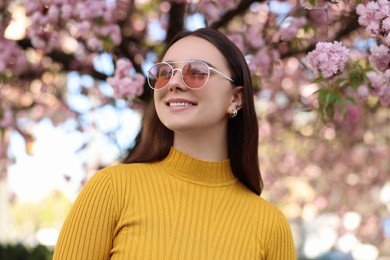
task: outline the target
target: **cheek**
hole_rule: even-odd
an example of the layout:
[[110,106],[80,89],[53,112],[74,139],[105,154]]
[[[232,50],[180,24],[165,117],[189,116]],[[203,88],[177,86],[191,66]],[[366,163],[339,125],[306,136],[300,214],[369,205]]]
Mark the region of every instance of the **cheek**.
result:
[[164,104],[162,104],[163,100],[162,102],[163,95],[160,94],[162,93],[156,92],[153,95],[154,102],[154,106],[157,113],[159,115],[162,108],[161,106]]
[[207,100],[210,102],[221,104],[228,104],[231,102],[232,96],[232,91],[231,87],[223,85],[217,86],[219,85],[213,85],[209,86],[206,86],[197,93],[200,99]]
[[156,105],[158,102],[162,102],[161,101],[165,95],[166,90],[165,92],[165,90],[161,90],[157,91],[154,91],[153,96],[153,98]]

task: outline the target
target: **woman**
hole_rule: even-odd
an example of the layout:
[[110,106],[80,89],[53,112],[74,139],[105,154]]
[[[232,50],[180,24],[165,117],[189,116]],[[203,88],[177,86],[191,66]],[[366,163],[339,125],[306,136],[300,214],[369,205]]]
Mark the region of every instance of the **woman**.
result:
[[127,164],[109,167],[96,173],[83,188],[63,226],[54,254],[54,259],[268,259],[283,260],[296,259],[294,245],[290,228],[286,219],[278,209],[259,197],[262,190],[262,182],[259,170],[257,149],[258,143],[257,121],[254,109],[251,78],[245,59],[237,47],[221,33],[215,30],[204,28],[195,31],[181,33],[168,45],[161,62],[154,65],[148,72],[148,83],[154,90],[154,99],[149,110],[145,114],[142,134]]

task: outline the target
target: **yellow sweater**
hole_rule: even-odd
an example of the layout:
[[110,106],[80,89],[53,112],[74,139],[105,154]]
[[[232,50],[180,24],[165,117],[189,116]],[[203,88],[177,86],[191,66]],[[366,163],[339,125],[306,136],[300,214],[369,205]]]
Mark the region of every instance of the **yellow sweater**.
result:
[[82,260],[117,259],[125,260],[132,259],[194,259],[198,260],[209,259],[248,259],[289,260],[296,259],[296,255],[290,227],[286,219],[278,209],[250,191],[235,178],[231,170],[229,160],[218,162],[210,162],[194,159],[172,148],[168,156],[163,161],[154,163],[127,164],[110,167],[97,172],[87,183],[78,196],[62,228],[54,253],[54,259],[69,260],[78,259]]

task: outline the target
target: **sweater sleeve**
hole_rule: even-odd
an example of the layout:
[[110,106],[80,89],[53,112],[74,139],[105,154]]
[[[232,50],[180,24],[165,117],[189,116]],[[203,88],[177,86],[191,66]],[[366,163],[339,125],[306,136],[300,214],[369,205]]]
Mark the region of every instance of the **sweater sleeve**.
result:
[[111,179],[107,173],[103,171],[99,171],[88,181],[81,191],[74,203],[62,227],[54,252],[53,260],[58,260],[63,259],[72,260],[81,259],[85,260],[90,259],[97,260],[110,258],[110,251],[112,247],[113,233],[115,226],[116,218],[118,209],[115,202]]
[[269,249],[266,260],[281,260],[279,259],[288,260],[295,260],[297,259],[295,247],[291,230],[290,226],[287,220],[281,212],[276,220],[276,224],[275,228],[274,233],[269,242]]

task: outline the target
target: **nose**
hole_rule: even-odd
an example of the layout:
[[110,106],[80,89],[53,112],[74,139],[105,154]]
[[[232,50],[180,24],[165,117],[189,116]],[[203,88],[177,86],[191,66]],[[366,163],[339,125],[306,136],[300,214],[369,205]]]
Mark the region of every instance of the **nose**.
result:
[[175,89],[183,90],[187,89],[187,88],[184,83],[182,79],[182,70],[177,68],[175,69],[174,69],[172,73],[172,77],[169,82],[168,85],[170,91],[172,91]]

